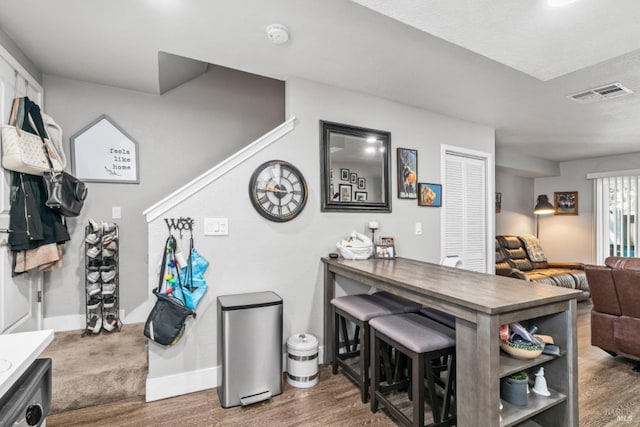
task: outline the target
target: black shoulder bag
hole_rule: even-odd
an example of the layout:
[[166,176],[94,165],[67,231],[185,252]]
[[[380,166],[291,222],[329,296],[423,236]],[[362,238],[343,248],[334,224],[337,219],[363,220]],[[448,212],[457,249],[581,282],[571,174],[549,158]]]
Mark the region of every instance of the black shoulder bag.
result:
[[[48,150],[48,146],[45,141],[48,136],[46,132],[39,108],[33,107],[27,115],[33,122],[34,129],[43,142],[43,150],[50,168],[50,172],[44,172],[43,178],[47,193],[46,207],[52,210],[58,214],[67,217],[77,217],[80,213],[87,195],[87,188],[83,182],[67,172],[54,170],[51,158],[51,154]],[[25,102],[30,101],[25,97]]]
[[[176,241],[174,237],[170,236],[166,242],[163,255],[158,287],[152,291],[157,298],[155,304],[147,319],[144,330],[144,335],[151,340],[162,345],[173,345],[178,342],[184,332],[186,319],[190,316],[196,318],[196,312],[185,306],[183,302],[176,298],[162,292],[162,285],[165,279],[166,267],[168,261],[176,262],[174,257]],[[177,286],[182,287],[179,278],[179,274],[175,274],[178,278]]]

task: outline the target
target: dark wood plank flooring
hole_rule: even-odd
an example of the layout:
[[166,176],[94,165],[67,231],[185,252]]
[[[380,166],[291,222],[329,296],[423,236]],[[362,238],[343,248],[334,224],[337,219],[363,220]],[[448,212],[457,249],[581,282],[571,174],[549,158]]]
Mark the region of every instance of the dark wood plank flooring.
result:
[[[62,413],[48,417],[47,427],[96,426],[138,427],[143,426],[275,426],[392,426],[396,425],[382,410],[372,415],[367,404],[361,404],[356,386],[342,375],[333,376],[328,367],[322,367],[319,385],[308,389],[291,388],[285,381],[283,394],[265,402],[244,408],[240,407],[227,409],[221,408],[216,390],[209,390],[150,403],[146,403],[141,399],[134,399]],[[635,363],[624,359],[613,358],[601,350],[590,345],[590,303],[580,303],[578,308],[579,388],[580,427],[608,427],[640,425],[640,374],[632,370]]]

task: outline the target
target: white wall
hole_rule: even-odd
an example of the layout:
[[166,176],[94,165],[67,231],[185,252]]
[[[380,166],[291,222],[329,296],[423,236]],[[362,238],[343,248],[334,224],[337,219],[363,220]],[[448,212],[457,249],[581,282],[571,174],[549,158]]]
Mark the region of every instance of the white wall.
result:
[[[225,175],[188,201],[166,213],[164,217],[190,216],[196,218],[198,250],[212,262],[207,275],[209,286],[208,298],[199,309],[198,319],[188,326],[188,332],[175,347],[165,348],[150,342],[147,399],[152,394],[156,398],[218,385],[217,327],[215,298],[219,295],[273,290],[284,299],[284,339],[294,333],[305,331],[323,340],[323,278],[320,258],[335,250],[335,244],[353,230],[368,232],[364,225],[371,219],[379,220],[379,235],[396,236],[398,255],[437,263],[440,258],[440,209],[417,206],[417,200],[400,200],[396,198],[396,177],[392,172],[392,214],[349,213],[322,213],[320,192],[319,121],[324,120],[391,131],[393,173],[396,168],[395,147],[418,149],[419,181],[440,182],[440,144],[453,145],[494,154],[494,130],[489,128],[374,97],[308,81],[294,80],[287,82],[286,101],[287,117],[298,117],[295,129],[276,143]],[[287,223],[270,222],[261,217],[251,205],[247,189],[249,178],[257,166],[271,158],[292,162],[307,179],[309,194],[307,205],[299,217]],[[149,225],[149,266],[156,266],[167,233],[160,217]],[[229,217],[229,237],[202,237],[202,217]],[[180,378],[200,378],[197,384],[176,385]],[[149,289],[155,287],[156,267],[150,267]],[[423,235],[414,235],[414,222],[423,223]]]
[[586,175],[591,172],[601,172],[634,169],[640,168],[640,152],[623,155],[603,157],[565,162],[560,163],[561,174],[557,177],[539,178],[535,179],[535,194],[548,194],[549,200],[553,203],[554,192],[569,191],[578,191],[579,216],[559,216],[551,215],[542,217],[540,223],[540,240],[548,259],[552,261],[579,261],[587,263],[595,262],[595,243],[593,231],[593,182],[586,179]]
[[42,85],[42,74],[39,70],[24,53],[20,48],[5,32],[0,29],[0,49],[5,49],[21,66],[25,68],[28,73],[40,84]]
[[496,167],[495,182],[495,192],[502,192],[502,205],[501,212],[495,214],[495,235],[521,234],[535,234],[535,225],[533,211],[535,203],[534,184],[534,178],[518,176],[511,171],[500,167]]
[[515,175],[523,177],[535,177],[558,176],[560,173],[560,168],[558,162],[526,155],[507,149],[501,148],[496,149],[496,160],[495,158],[496,167],[500,167],[505,171],[509,171]]
[[[148,291],[146,222],[142,214],[143,210],[283,121],[284,117],[284,82],[219,67],[211,67],[209,72],[161,96],[46,75],[44,79],[46,110],[63,127],[67,151],[70,136],[102,114],[106,114],[138,142],[140,184],[88,183],[88,197],[81,216],[68,221],[72,240],[65,245],[64,268],[45,275],[45,324],[67,330],[84,326],[84,228],[90,217],[100,221],[111,221],[111,206],[122,206],[122,219],[116,220],[120,227],[120,306],[127,314],[126,322],[145,320]],[[83,325],[76,325],[79,318]]]

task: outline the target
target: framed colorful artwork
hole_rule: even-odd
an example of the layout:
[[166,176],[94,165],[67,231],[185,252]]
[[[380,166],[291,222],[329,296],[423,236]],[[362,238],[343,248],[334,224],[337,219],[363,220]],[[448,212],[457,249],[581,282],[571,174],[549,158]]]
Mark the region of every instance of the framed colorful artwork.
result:
[[402,148],[397,148],[397,172],[398,198],[403,199],[417,199],[417,150]]
[[418,206],[442,207],[442,184],[422,183],[418,183],[418,191],[419,195],[418,200]]

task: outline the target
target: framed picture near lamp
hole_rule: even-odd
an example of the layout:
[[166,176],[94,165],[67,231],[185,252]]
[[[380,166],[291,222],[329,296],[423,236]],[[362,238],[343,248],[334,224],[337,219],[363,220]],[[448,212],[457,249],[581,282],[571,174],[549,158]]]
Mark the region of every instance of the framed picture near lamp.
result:
[[555,210],[554,215],[578,215],[578,191],[566,191],[564,192],[554,192],[554,208]]

